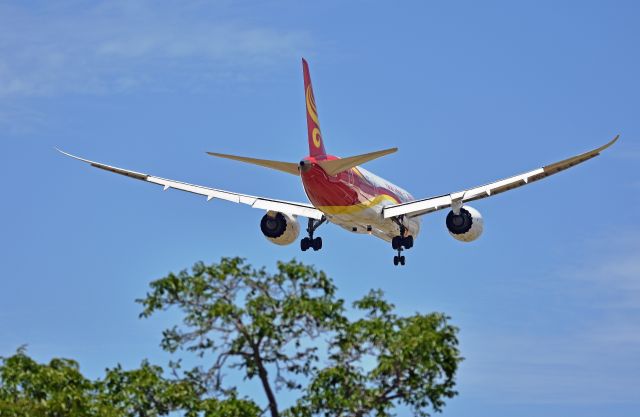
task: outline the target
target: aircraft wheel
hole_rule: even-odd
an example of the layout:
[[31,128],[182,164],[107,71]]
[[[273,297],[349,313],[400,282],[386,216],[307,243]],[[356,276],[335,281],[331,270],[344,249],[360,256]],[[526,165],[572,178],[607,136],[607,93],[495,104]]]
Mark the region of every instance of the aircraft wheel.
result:
[[317,237],[313,239],[312,244],[314,251],[317,251],[321,249],[322,247],[322,239],[321,237]]
[[305,237],[300,242],[300,246],[302,251],[305,251],[309,249],[311,243],[309,238]]
[[401,257],[397,256],[394,256],[393,261],[393,262],[396,267],[399,263],[399,258]]
[[409,249],[413,247],[413,236],[407,236],[402,239],[402,245],[407,249]]
[[405,256],[400,256],[399,259],[400,264],[403,266],[405,265]]
[[401,238],[400,236],[396,236],[392,238],[392,247],[394,250],[398,250],[400,248],[401,244]]

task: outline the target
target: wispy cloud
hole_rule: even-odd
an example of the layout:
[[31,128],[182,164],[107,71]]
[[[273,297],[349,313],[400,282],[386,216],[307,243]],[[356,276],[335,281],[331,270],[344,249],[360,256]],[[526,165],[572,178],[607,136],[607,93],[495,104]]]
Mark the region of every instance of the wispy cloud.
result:
[[131,1],[99,3],[95,5],[76,2],[55,6],[44,5],[34,9],[18,6],[0,5],[0,97],[25,97],[53,95],[59,93],[102,93],[126,91],[142,88],[165,89],[168,77],[177,88],[197,88],[204,83],[241,78],[248,69],[269,67],[280,60],[297,57],[310,41],[305,33],[281,31],[264,25],[249,24],[238,19],[221,19],[226,7],[224,3],[204,6],[199,3],[177,3],[170,9],[155,2]]

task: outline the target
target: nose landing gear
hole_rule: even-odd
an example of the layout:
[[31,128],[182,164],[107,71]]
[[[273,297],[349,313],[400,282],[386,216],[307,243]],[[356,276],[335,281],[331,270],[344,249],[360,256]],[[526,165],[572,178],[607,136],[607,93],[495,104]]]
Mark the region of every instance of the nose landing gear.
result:
[[303,238],[300,242],[301,251],[305,251],[311,248],[315,251],[321,250],[322,246],[322,238],[318,237],[314,238],[313,234],[318,227],[326,221],[326,217],[324,216],[319,220],[308,218],[308,225],[307,229],[308,237]]

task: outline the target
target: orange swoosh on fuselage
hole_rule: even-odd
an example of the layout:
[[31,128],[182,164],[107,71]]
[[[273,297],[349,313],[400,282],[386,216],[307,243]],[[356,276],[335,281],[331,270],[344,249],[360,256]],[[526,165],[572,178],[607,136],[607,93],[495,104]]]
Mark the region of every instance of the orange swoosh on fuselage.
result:
[[[302,173],[303,186],[310,200],[316,208],[328,214],[347,214],[356,213],[368,209],[385,202],[397,204],[406,200],[387,188],[374,182],[376,177],[367,172],[363,172],[356,168],[341,173],[333,177],[329,177],[319,166],[315,166],[308,171]],[[373,180],[369,179],[367,175],[372,176]]]
[[380,194],[372,199],[361,202],[353,205],[343,206],[317,206],[316,208],[327,214],[350,214],[359,212],[373,207],[377,205],[386,200],[394,204],[399,204],[398,200],[386,194]]

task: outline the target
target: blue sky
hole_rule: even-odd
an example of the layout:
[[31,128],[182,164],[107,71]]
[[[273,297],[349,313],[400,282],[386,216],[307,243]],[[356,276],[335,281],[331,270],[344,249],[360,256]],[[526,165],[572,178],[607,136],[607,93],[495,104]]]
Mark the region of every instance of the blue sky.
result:
[[[56,2],[0,2],[0,172],[3,182],[0,260],[4,271],[0,293],[0,355],[8,355],[24,343],[39,361],[59,356],[76,358],[89,376],[117,363],[133,368],[145,357],[164,365],[168,357],[159,349],[160,331],[176,319],[171,313],[140,321],[134,299],[145,295],[149,281],[202,260],[210,262],[229,255],[245,256],[255,265],[273,266],[276,260],[295,257],[326,270],[340,286],[340,295],[351,302],[370,288],[382,288],[402,313],[445,311],[461,329],[461,349],[466,359],[459,372],[459,396],[450,402],[443,415],[541,416],[630,416],[640,408],[640,289],[639,162],[640,56],[638,52],[640,6],[635,1],[417,2],[234,2],[68,1]],[[206,150],[294,161],[307,154],[300,56],[309,59],[327,151],[344,156],[397,146],[400,151],[365,167],[422,197],[445,193],[524,171],[600,145],[620,132],[621,142],[597,159],[547,180],[473,204],[485,217],[485,234],[474,244],[462,244],[447,236],[443,212],[424,217],[422,232],[403,269],[393,267],[390,245],[366,236],[349,235],[331,225],[318,229],[325,242],[322,252],[299,252],[297,244],[282,248],[268,243],[259,232],[260,211],[171,191],[99,171],[62,157],[51,149],[55,146],[86,157],[153,174],[245,193],[304,201],[301,184],[292,176],[206,156]],[[251,388],[245,392],[261,400],[263,395]]]

